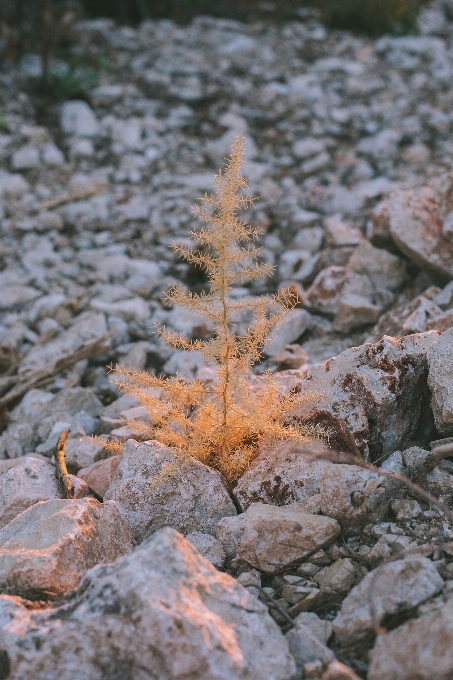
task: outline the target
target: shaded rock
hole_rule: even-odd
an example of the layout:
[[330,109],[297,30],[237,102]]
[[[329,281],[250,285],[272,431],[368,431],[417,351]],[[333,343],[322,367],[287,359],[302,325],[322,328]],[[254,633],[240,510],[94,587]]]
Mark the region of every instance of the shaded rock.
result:
[[418,192],[398,190],[392,193],[387,202],[391,234],[395,242],[403,253],[416,264],[430,274],[437,281],[445,283],[453,279],[453,244],[446,239],[442,233],[442,221],[439,214],[439,209],[433,198],[432,190],[425,188]]
[[141,541],[165,525],[169,525],[186,534],[195,531],[214,534],[216,525],[223,516],[236,515],[235,507],[218,473],[192,458],[179,456],[177,451],[163,445],[155,440],[139,444],[131,439],[125,443],[122,459],[118,468],[116,478],[104,497],[107,500],[115,500],[125,511],[129,518],[136,541]]
[[291,311],[283,324],[276,329],[264,348],[264,352],[270,356],[272,356],[285,349],[286,345],[293,343],[311,327],[312,323],[312,317],[306,310],[300,309],[296,309]]
[[337,660],[334,660],[329,663],[327,668],[321,678],[321,680],[360,680],[360,676],[359,676],[350,668]]
[[245,527],[239,548],[239,555],[255,567],[270,573],[301,559],[318,550],[329,543],[338,535],[340,528],[337,522],[330,518],[305,513],[296,506],[277,507],[254,502],[247,510],[245,516]]
[[226,516],[220,519],[216,526],[215,534],[217,539],[222,543],[227,557],[230,561],[238,556],[239,548],[245,526],[245,514],[243,513],[235,516]]
[[61,126],[64,132],[70,134],[85,137],[92,137],[97,135],[99,131],[99,124],[93,111],[86,102],[79,100],[64,102],[61,114]]
[[312,284],[306,292],[304,299],[305,306],[311,311],[317,312],[333,318],[338,313],[340,301],[344,295],[357,294],[367,298],[371,298],[374,292],[374,288],[369,278],[344,267],[332,266],[324,269],[319,273]]
[[29,286],[19,285],[12,285],[10,286],[3,286],[0,296],[0,310],[5,310],[26,304],[37,298],[41,295],[40,291]]
[[360,274],[364,274],[368,276],[376,288],[387,288],[391,290],[396,290],[401,287],[405,280],[407,267],[405,261],[399,257],[390,253],[382,248],[376,248],[367,241],[363,241],[356,248],[350,258],[347,267]]
[[431,391],[431,404],[435,420],[436,426],[440,434],[445,435],[453,434],[453,347],[452,343],[453,335],[453,328],[444,332],[432,346],[428,352],[428,361],[429,365],[428,384]]
[[416,678],[420,680],[449,680],[453,673],[453,656],[451,652],[453,641],[453,600],[449,599],[441,609],[424,615],[415,620],[411,620],[385,635],[379,636],[373,649],[370,654],[369,680],[412,680]]
[[186,540],[190,541],[202,556],[209,560],[217,569],[222,569],[225,562],[225,551],[221,542],[213,536],[202,532],[196,531],[197,532],[192,532],[186,536]]
[[376,344],[367,344],[346,350],[338,356],[312,368],[300,385],[302,392],[320,395],[314,407],[308,403],[295,409],[294,415],[303,423],[309,422],[323,425],[332,429],[331,444],[349,451],[351,447],[343,429],[345,423],[364,457],[372,460],[381,459],[401,448],[411,435],[417,423],[426,390],[426,381],[428,369],[427,352],[438,336],[434,330],[421,334],[408,336],[400,340],[386,336]]
[[120,674],[125,679],[153,677],[157,680],[250,680],[295,680],[295,665],[284,637],[267,612],[267,608],[231,577],[218,571],[183,537],[167,526],[132,552],[111,565],[96,567],[87,575],[70,607],[47,611],[31,611],[12,598],[0,595],[0,618],[2,646],[10,668],[9,680],[21,680],[25,677],[47,680],[51,677],[63,677],[67,680],[96,680]]
[[382,339],[386,335],[396,337],[402,337],[413,334],[425,332],[427,330],[441,330],[433,327],[433,321],[441,316],[442,310],[429,297],[429,290],[427,294],[423,294],[404,304],[396,307],[383,314],[367,338],[367,342],[376,342]]
[[327,644],[332,634],[333,630],[331,622],[327,619],[322,619],[314,612],[303,612],[298,615],[294,621],[296,626],[301,625],[308,627],[321,642]]
[[331,565],[320,570],[313,578],[318,585],[323,595],[333,595],[348,592],[355,583],[357,575],[357,571],[352,561],[348,558],[343,558],[336,561]]
[[341,297],[332,328],[336,331],[346,333],[358,328],[368,325],[376,323],[380,314],[380,308],[361,295],[353,294],[346,294]]
[[121,456],[117,455],[93,463],[87,467],[79,470],[76,476],[84,481],[92,491],[102,498],[105,494],[115,478],[118,466],[121,461]]
[[340,612],[334,620],[333,626],[336,637],[343,644],[348,644],[367,635],[376,624],[381,624],[384,617],[412,609],[440,591],[443,585],[443,581],[433,563],[428,559],[421,557],[411,557],[386,564],[368,573],[365,577],[349,594],[343,602]]
[[102,562],[110,562],[133,549],[134,543],[129,524],[114,502],[101,504],[93,499],[75,500],[52,500],[40,502],[30,507],[12,520],[0,532],[0,586],[4,592],[21,594],[27,597],[65,592],[76,588],[85,572],[93,566]]
[[334,659],[334,654],[307,626],[298,623],[295,627],[288,632],[285,637],[288,642],[289,649],[295,660],[298,672],[302,678],[305,664],[310,662],[319,661],[324,664]]
[[105,457],[105,444],[101,438],[83,437],[75,439],[69,439],[67,442],[65,452],[66,463],[70,472],[77,472],[82,469],[87,468],[101,459]]

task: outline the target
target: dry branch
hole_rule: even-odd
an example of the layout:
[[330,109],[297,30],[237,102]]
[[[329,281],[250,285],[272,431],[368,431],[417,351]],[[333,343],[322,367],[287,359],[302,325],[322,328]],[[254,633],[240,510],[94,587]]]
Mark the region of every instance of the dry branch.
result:
[[103,184],[95,184],[93,187],[71,192],[57,196],[45,202],[40,205],[40,211],[45,211],[73,201],[86,199],[102,193],[107,190],[107,186]]
[[0,379],[0,394],[5,395],[0,398],[0,408],[9,405],[13,403],[22,397],[31,389],[43,387],[51,381],[58,374],[73,367],[77,363],[81,360],[95,356],[104,352],[108,349],[108,342],[111,333],[107,333],[102,336],[83,345],[73,353],[54,362],[46,365],[43,368],[30,371],[20,375],[8,376]]
[[65,429],[60,436],[56,446],[55,453],[56,476],[61,488],[62,495],[64,499],[75,499],[75,490],[67,470],[65,459],[65,448],[67,439],[70,432],[70,429]]

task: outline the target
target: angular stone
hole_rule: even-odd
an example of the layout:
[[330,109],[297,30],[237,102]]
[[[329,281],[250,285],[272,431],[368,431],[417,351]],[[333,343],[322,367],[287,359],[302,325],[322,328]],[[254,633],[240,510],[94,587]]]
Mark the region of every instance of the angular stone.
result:
[[367,275],[370,279],[376,288],[387,288],[391,290],[397,290],[401,287],[405,280],[407,267],[405,261],[401,258],[381,248],[376,248],[367,241],[362,241],[353,252],[348,262],[348,267],[358,273]]
[[65,102],[62,107],[61,118],[61,126],[64,132],[68,134],[84,137],[92,137],[97,135],[99,131],[99,124],[93,111],[86,102],[79,100]]
[[436,426],[440,434],[447,436],[453,433],[453,346],[452,342],[453,336],[453,327],[439,336],[437,340],[428,351],[428,361],[429,365],[428,384],[431,391],[431,404],[435,420]]
[[185,534],[195,531],[200,531],[214,535],[217,524],[222,517],[237,514],[234,505],[218,473],[191,457],[183,457],[174,449],[167,447],[156,441],[149,441],[141,444],[129,439],[124,446],[122,460],[118,468],[115,480],[103,498],[117,501],[128,515],[136,540],[140,542],[163,526],[169,525]]
[[441,609],[423,615],[419,618],[406,623],[384,635],[379,636],[373,649],[370,654],[370,662],[368,676],[369,680],[412,680],[416,678],[420,680],[447,680],[453,676],[453,656],[451,652],[453,644],[453,600],[449,599]]
[[380,308],[368,299],[360,295],[353,294],[342,295],[338,305],[338,310],[332,328],[336,331],[346,333],[364,326],[376,323],[380,315]]
[[247,509],[245,519],[245,527],[239,549],[240,557],[259,569],[271,573],[277,571],[282,567],[304,558],[328,544],[338,535],[340,528],[337,522],[330,518],[305,513],[297,507],[291,506],[279,507],[255,503]]
[[333,318],[337,314],[341,298],[347,294],[357,294],[367,298],[371,298],[374,292],[374,288],[369,278],[344,267],[332,266],[324,269],[319,273],[312,284],[305,293],[304,304],[310,310]]
[[5,592],[31,597],[41,594],[57,594],[75,589],[88,569],[99,563],[110,562],[132,550],[134,543],[128,522],[114,502],[101,504],[94,499],[50,500],[35,504],[10,521],[0,532],[0,588]]
[[272,356],[283,350],[289,344],[293,343],[311,327],[312,323],[312,317],[306,310],[300,309],[296,309],[291,311],[283,324],[276,329],[264,347],[264,351],[267,355]]
[[377,625],[381,624],[385,617],[412,609],[440,591],[443,585],[443,581],[433,563],[425,557],[411,557],[388,563],[368,573],[365,577],[349,594],[343,602],[340,612],[332,623],[336,637],[341,644],[349,644],[362,638]]
[[320,661],[324,664],[334,659],[334,653],[306,626],[302,624],[298,624],[287,633],[285,637],[288,642],[289,649],[295,660],[298,673],[302,678],[305,664],[316,661]]
[[3,286],[1,291],[0,300],[0,310],[5,310],[16,307],[22,306],[41,296],[41,292],[38,290],[29,286],[19,285],[13,285],[11,286]]
[[24,459],[20,459],[19,463],[4,474],[0,475],[0,529],[22,512],[37,502],[60,498],[61,494],[55,473],[55,468],[49,464],[30,456]]
[[351,348],[325,363],[312,367],[300,386],[303,393],[318,395],[314,406],[308,402],[295,410],[294,415],[303,423],[314,423],[321,424],[332,430],[330,442],[335,447],[352,450],[344,429],[345,423],[363,456],[372,460],[381,460],[396,450],[400,450],[411,436],[418,421],[425,393],[428,368],[427,350],[439,338],[435,330],[399,339],[385,336],[380,342]]
[[314,580],[318,585],[323,595],[333,595],[348,592],[355,583],[357,575],[357,571],[352,561],[348,558],[342,558],[337,560],[331,565],[322,569],[314,576]]
[[442,314],[436,316],[427,322],[426,326],[427,330],[435,330],[443,332],[453,327],[453,309],[449,309]]
[[245,513],[234,516],[228,516],[221,518],[216,526],[215,534],[217,539],[221,542],[225,550],[227,558],[231,560],[238,556],[239,547],[245,527]]
[[93,463],[87,467],[79,470],[77,476],[85,482],[92,491],[102,499],[115,478],[118,466],[121,461],[121,456],[116,455]]
[[190,541],[202,556],[209,560],[217,569],[222,569],[224,565],[226,556],[225,551],[222,544],[219,540],[212,536],[202,532],[196,531],[186,535],[186,540]]
[[269,615],[267,608],[231,577],[216,570],[189,542],[167,526],[129,554],[111,565],[95,567],[85,578],[69,609],[28,610],[16,599],[0,595],[0,632],[3,654],[11,670],[7,680],[62,678],[69,680],[108,678],[176,680],[296,680],[296,668],[285,638]]
[[101,438],[98,439],[90,437],[82,437],[75,439],[69,439],[67,442],[65,452],[66,464],[71,472],[77,472],[82,469],[87,468],[104,457],[105,445]]
[[376,342],[382,339],[386,335],[394,337],[402,337],[417,333],[422,333],[428,330],[439,330],[432,327],[432,321],[440,316],[442,310],[428,297],[429,291],[427,293],[418,296],[409,302],[391,309],[382,316],[367,338],[366,342]]
[[433,199],[433,192],[429,189],[425,188],[417,192],[400,190],[393,192],[387,201],[391,234],[395,242],[403,253],[416,264],[427,272],[437,281],[445,284],[453,278],[453,244],[442,235],[442,223],[437,205]]

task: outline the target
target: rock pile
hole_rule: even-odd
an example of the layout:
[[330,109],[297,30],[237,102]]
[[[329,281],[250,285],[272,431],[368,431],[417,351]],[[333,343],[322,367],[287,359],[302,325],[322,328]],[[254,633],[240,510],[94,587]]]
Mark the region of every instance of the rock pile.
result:
[[[4,65],[0,81],[0,680],[48,679],[267,680],[448,679],[453,673],[453,525],[450,510],[453,500],[453,212],[452,19],[436,1],[423,11],[419,35],[372,40],[326,30],[309,10],[297,22],[251,24],[200,17],[184,28],[169,21],[148,21],[133,29],[102,20],[80,22],[64,59],[83,58],[97,65],[100,82],[81,99],[43,105],[34,92],[41,58],[28,53],[18,65]],[[189,356],[162,345],[152,329],[156,322],[195,339],[212,334],[206,319],[162,305],[162,291],[176,281],[198,292],[207,284],[201,273],[174,258],[168,245],[186,240],[196,197],[208,187],[239,130],[246,137],[246,173],[259,200],[246,217],[263,229],[260,246],[276,267],[273,279],[235,289],[237,298],[292,287],[299,305],[265,348],[266,357],[255,373],[271,370],[283,387],[319,395],[294,415],[300,422],[324,425],[331,430],[331,449],[321,444],[265,446],[233,489],[217,472],[155,441],[143,442],[136,421],[147,417],[143,407],[117,391],[106,367],[112,363],[209,380],[213,377],[196,353]],[[61,432],[71,429],[65,455],[77,498],[62,500],[52,456]],[[354,457],[355,465],[332,459],[333,448]],[[112,455],[108,442],[125,443],[122,455]],[[408,477],[410,489],[394,475]]]

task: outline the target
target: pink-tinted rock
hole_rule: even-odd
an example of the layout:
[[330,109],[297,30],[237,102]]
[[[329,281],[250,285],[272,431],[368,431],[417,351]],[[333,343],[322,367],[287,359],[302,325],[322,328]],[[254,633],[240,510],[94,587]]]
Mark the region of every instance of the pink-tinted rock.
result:
[[431,189],[425,188],[419,191],[403,191],[399,190],[392,193],[387,203],[388,207],[391,234],[395,242],[403,253],[416,264],[429,273],[437,281],[445,283],[453,278],[453,244],[445,238],[442,232],[443,223]]
[[332,266],[324,269],[319,273],[312,284],[308,289],[304,297],[304,303],[310,311],[318,312],[327,316],[333,317],[337,314],[341,298],[347,294],[359,294],[365,297],[372,297],[374,289],[372,284],[368,277],[357,273],[345,267]]
[[117,455],[94,463],[88,467],[80,470],[79,471],[77,476],[86,483],[91,490],[103,499],[106,492],[111,485],[115,477],[118,466],[121,460],[121,456]]

